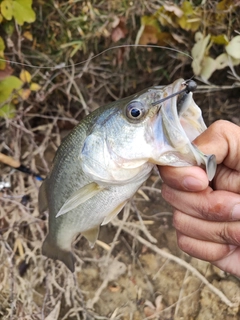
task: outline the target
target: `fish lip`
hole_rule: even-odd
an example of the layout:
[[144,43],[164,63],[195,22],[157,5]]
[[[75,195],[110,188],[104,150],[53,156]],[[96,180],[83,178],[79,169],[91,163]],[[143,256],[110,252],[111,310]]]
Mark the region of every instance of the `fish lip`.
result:
[[[190,93],[185,92],[181,92],[178,96],[177,94],[176,105],[178,115],[182,113],[182,107],[187,99],[189,94]],[[190,105],[188,106],[187,107],[187,108],[191,106]]]
[[[176,95],[162,102],[159,114],[159,126],[162,125],[163,129],[165,150],[176,155],[178,159],[182,159],[182,163],[194,165],[200,165],[202,161],[193,147],[192,142],[199,134],[206,130],[206,126],[202,118],[200,109],[194,101],[192,92],[186,93],[182,93],[186,86],[184,79],[179,79],[170,85],[165,87],[163,91],[163,99],[176,93]],[[181,91],[181,93],[177,94],[177,93]],[[160,144],[161,146],[161,139]]]

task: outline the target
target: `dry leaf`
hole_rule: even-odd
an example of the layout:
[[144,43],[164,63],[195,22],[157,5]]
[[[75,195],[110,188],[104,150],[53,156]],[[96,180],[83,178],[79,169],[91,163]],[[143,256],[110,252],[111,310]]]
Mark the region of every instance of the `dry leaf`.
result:
[[155,16],[143,16],[141,19],[141,27],[139,31],[138,32],[135,43],[143,45],[151,43],[152,44],[157,44],[158,42],[158,36],[161,31],[158,21]]
[[33,36],[31,32],[27,31],[26,30],[23,34],[24,38],[25,38],[30,41],[33,41]]
[[226,45],[230,42],[229,41],[226,35],[225,34],[221,34],[216,36],[211,36],[211,41],[216,44],[221,45]]
[[24,70],[22,70],[19,77],[20,77],[21,80],[25,83],[30,83],[31,79],[31,75],[28,71]]
[[123,38],[125,38],[128,32],[126,28],[125,22],[125,18],[122,17],[115,20],[116,21],[118,22],[117,26],[116,23],[113,25],[116,25],[112,31],[111,36],[113,42],[116,42]]
[[59,300],[57,304],[56,304],[54,308],[50,313],[45,319],[46,320],[57,320],[59,316],[60,309],[61,303]]
[[149,25],[147,26],[142,26],[139,31],[137,35],[136,44],[145,45],[150,43],[153,44],[157,44],[158,40],[158,39],[157,35],[158,31],[154,26],[149,26]]
[[230,57],[225,53],[224,53],[220,55],[216,58],[215,62],[216,60],[217,68],[218,70],[222,69],[228,66],[229,66],[229,59]]
[[202,62],[204,58],[208,53],[208,51],[211,45],[211,42],[209,45],[210,36],[211,38],[210,34],[208,35],[204,38],[202,34],[199,32],[197,32],[195,36],[195,40],[197,41],[193,47],[191,51],[192,56],[193,58],[192,67],[195,75],[199,75],[201,73],[202,67]]
[[183,11],[177,6],[173,4],[169,5],[165,4],[163,6],[166,11],[173,12],[177,17],[181,17],[183,15]]
[[119,291],[121,287],[116,283],[112,284],[114,285],[109,285],[108,287],[109,291],[114,293]]
[[216,70],[218,66],[217,61],[210,57],[204,57],[203,61],[202,62],[202,68],[200,74],[201,78],[205,80],[207,80],[211,77],[212,73]]
[[240,59],[235,59],[231,57],[231,56],[226,53],[224,53],[220,55],[216,58],[217,68],[218,70],[222,69],[228,66],[235,66],[240,64]]
[[145,306],[143,311],[144,311],[145,316],[148,317],[152,317],[155,313],[156,312],[155,309],[150,308],[152,307],[146,306]]
[[41,88],[41,86],[39,84],[35,83],[31,83],[30,86],[30,90],[36,92],[40,90]]
[[20,95],[23,100],[27,100],[29,97],[31,93],[31,90],[29,89],[21,89],[23,90],[19,90],[19,97]]
[[228,54],[235,59],[240,59],[240,35],[236,36],[228,43],[228,44],[225,48]]
[[[8,60],[2,61],[5,62],[1,64],[0,62],[0,81],[6,78],[12,74],[13,73],[13,69],[11,68],[10,63]],[[2,70],[1,66],[5,67]]]

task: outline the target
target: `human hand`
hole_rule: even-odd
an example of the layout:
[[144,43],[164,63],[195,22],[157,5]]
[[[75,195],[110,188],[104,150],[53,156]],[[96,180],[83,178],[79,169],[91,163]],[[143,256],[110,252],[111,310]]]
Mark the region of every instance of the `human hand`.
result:
[[159,167],[159,171],[164,182],[162,190],[163,198],[167,201],[175,208],[173,221],[177,232],[177,238],[179,247],[188,254],[197,258],[211,262],[214,265],[225,271],[240,277],[240,127],[227,121],[220,120],[212,124],[206,131],[196,138],[194,142],[201,151],[207,154],[215,154],[218,165],[216,174],[209,187],[208,179],[204,170],[198,167]]

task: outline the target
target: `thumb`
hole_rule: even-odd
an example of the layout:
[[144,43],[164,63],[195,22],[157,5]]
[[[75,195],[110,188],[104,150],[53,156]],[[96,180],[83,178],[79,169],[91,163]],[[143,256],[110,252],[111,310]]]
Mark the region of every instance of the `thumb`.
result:
[[216,190],[224,190],[233,192],[240,193],[240,127],[230,122],[221,120],[214,123],[204,132],[200,136],[196,138],[194,142],[202,152],[209,154],[215,154],[217,161],[218,165],[216,174],[212,183],[212,187]]
[[205,131],[193,141],[201,151],[207,154],[215,154],[216,158],[218,164],[223,163],[227,167],[236,171],[240,172],[240,127],[228,121],[222,120],[218,120],[208,127],[210,128]]
[[[203,152],[206,154],[215,154],[218,165],[219,164],[216,175],[213,182],[216,189],[222,189],[239,193],[240,189],[240,127],[230,122],[224,120],[220,120],[215,122],[205,131],[192,142]],[[205,172],[200,167],[181,167],[177,168],[173,167],[163,167],[159,166],[158,168],[161,176],[164,182],[173,188],[176,189],[188,191],[201,191],[208,187],[208,180]]]

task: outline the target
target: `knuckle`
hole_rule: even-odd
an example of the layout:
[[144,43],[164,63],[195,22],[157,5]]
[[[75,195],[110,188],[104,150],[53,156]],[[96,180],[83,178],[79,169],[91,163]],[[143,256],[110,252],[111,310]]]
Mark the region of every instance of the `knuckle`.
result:
[[231,244],[235,245],[240,246],[240,237],[239,228],[235,228],[233,227],[233,223],[226,222],[222,224],[219,232],[218,235],[222,242],[227,244]]
[[226,131],[226,127],[230,127],[228,126],[231,125],[229,121],[225,120],[220,120],[222,119],[218,120],[212,123],[209,128],[215,133],[224,134]]
[[180,212],[177,210],[175,210],[173,216],[173,224],[175,228],[175,229],[180,231],[182,228],[182,223],[181,212]]
[[196,204],[194,204],[194,210],[200,214],[201,218],[208,220],[212,220],[211,213],[211,206],[210,201],[209,201],[205,198],[200,198],[199,202],[196,202]]
[[188,252],[189,248],[189,244],[187,240],[186,242],[187,237],[182,234],[180,234],[182,235],[178,234],[177,240],[179,248],[183,251],[186,252]]
[[175,196],[173,191],[170,187],[165,184],[163,184],[161,194],[162,192],[162,196],[164,200],[165,200],[171,204],[173,204],[175,199]]

